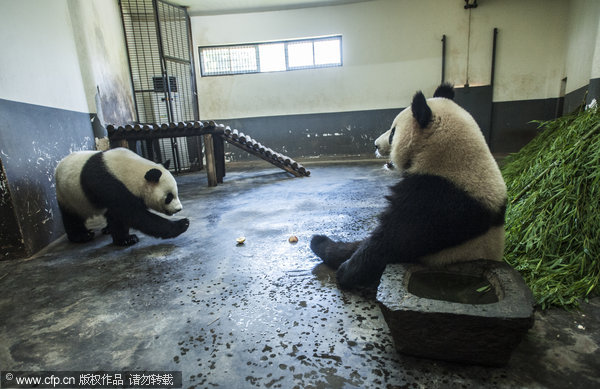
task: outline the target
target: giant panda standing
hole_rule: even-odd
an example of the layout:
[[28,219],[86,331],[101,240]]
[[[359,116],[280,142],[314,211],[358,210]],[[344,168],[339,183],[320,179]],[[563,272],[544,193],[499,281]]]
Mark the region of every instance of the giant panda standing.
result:
[[337,281],[342,288],[377,284],[388,263],[413,262],[434,266],[479,259],[502,260],[504,248],[504,218],[507,198],[504,180],[479,128],[473,117],[453,101],[454,91],[451,85],[441,84],[431,99],[426,99],[421,92],[415,93],[411,106],[402,111],[395,119],[390,130],[378,140],[389,139],[391,163],[403,176],[391,189],[388,207],[380,217],[379,224],[366,240],[358,242],[336,242],[323,235],[314,235],[311,241],[311,248],[326,264],[337,270]]
[[59,162],[55,173],[57,198],[68,239],[74,242],[86,242],[94,238],[94,233],[85,226],[86,220],[96,215],[105,215],[107,222],[107,230],[112,236],[114,245],[129,246],[138,242],[138,236],[129,233],[129,229],[133,228],[152,236],[162,238],[173,238],[186,231],[189,225],[189,219],[169,220],[149,211],[148,208],[167,215],[171,215],[181,210],[182,206],[178,196],[177,184],[171,173],[162,166],[141,157],[126,148],[118,148],[105,151],[79,151],[69,155]]

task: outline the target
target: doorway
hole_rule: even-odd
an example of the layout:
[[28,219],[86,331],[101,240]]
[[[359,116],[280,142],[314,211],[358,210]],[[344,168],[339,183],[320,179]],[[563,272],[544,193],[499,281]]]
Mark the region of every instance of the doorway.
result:
[[[198,107],[191,39],[191,30],[189,16],[184,8],[159,0],[121,0],[120,5],[126,41],[137,119],[138,123],[157,124],[199,120]],[[143,156],[159,163],[168,164],[170,169],[178,173],[182,171],[198,170],[202,168],[202,146],[200,137],[177,137],[173,138],[141,141],[129,146]]]

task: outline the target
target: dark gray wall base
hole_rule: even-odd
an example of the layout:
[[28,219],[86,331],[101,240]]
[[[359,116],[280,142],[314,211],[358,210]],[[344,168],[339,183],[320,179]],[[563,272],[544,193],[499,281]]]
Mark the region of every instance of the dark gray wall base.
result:
[[594,99],[596,99],[599,104],[600,102],[597,100],[600,100],[600,78],[596,78],[598,79],[591,79],[590,81],[588,95],[586,104],[588,104]]
[[73,151],[84,149],[94,149],[95,143],[89,114],[0,99],[0,156],[5,175],[6,192],[10,195],[5,203],[0,204],[3,213],[13,212],[18,231],[14,231],[15,227],[14,223],[6,226],[2,225],[3,230],[1,236],[0,246],[17,246],[22,245],[27,256],[33,254],[64,233],[61,216],[56,201],[54,177],[54,170],[59,160]]
[[[374,155],[374,140],[381,134],[389,129],[393,120],[401,110],[401,108],[376,110],[333,113],[311,114],[216,120],[221,123],[248,134],[253,138],[276,151],[283,153],[295,158],[302,157],[349,155]],[[226,146],[226,152],[230,154],[234,160],[246,160],[254,157],[234,147]]]
[[496,153],[510,153],[518,151],[530,141],[538,132],[538,124],[531,121],[538,120],[544,121],[553,119],[557,117],[557,108],[559,105],[559,99],[554,98],[552,99],[526,100],[521,101],[499,102],[494,103],[493,108],[493,117],[491,139],[491,150]]
[[491,134],[490,129],[493,104],[492,106],[493,89],[491,85],[486,86],[468,87],[455,87],[455,101],[472,115],[478,124],[486,140],[489,144]]
[[[381,134],[389,129],[394,118],[404,108],[349,112],[245,118],[216,120],[217,121],[243,132],[274,150],[287,154],[293,158],[305,158],[319,156],[373,156],[374,150],[373,142]],[[499,153],[516,152],[531,140],[537,133],[537,124],[530,122],[534,120],[550,120],[556,117],[559,99],[546,99],[491,103],[492,90],[489,86],[456,89],[456,101],[474,116],[491,148],[492,152]],[[226,146],[226,152],[235,160],[248,160],[254,157],[234,147]]]
[[564,99],[564,107],[563,114],[567,114],[572,112],[580,108],[584,104],[590,104],[593,99],[596,99],[600,104],[600,77],[595,79],[590,79],[589,84],[571,92],[566,95]]
[[0,159],[0,238],[0,260],[13,258],[25,255],[25,248],[21,236],[20,230],[12,203],[7,181],[1,158]]
[[580,108],[585,101],[586,105],[589,102],[587,98],[586,93],[589,89],[589,85],[587,85],[571,92],[566,95],[564,99],[564,106],[563,113],[568,114]]

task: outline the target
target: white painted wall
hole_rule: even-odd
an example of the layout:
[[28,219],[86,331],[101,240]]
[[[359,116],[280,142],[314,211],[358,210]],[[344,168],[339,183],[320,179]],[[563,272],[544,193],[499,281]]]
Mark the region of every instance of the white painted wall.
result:
[[565,72],[566,35],[569,10],[569,1],[561,0],[504,0],[502,1],[480,1],[481,5],[473,13],[481,12],[480,17],[477,21],[479,31],[484,30],[484,26],[499,28],[494,96],[495,102],[553,98],[558,97]]
[[[343,34],[344,67],[276,73],[198,78],[201,117],[217,119],[324,112],[334,112],[403,107],[408,104],[414,91],[421,89],[430,95],[441,78],[441,36],[448,35],[446,79],[460,86],[467,81],[467,52],[469,11],[463,9],[464,0],[378,0],[339,6],[220,16],[199,16],[191,18],[196,62],[198,60],[197,47],[203,45],[255,42],[334,34]],[[0,98],[83,112],[97,112],[95,99],[97,91],[105,101],[115,101],[114,107],[123,107],[123,112],[112,112],[124,118],[134,110],[120,17],[117,0],[1,0],[0,25],[0,45],[9,55],[0,55]],[[600,2],[596,0],[481,0],[478,8],[471,11],[471,26],[468,81],[472,85],[489,84],[493,27],[499,28],[496,76],[494,101],[507,101],[558,97],[561,78],[568,76],[567,93],[585,85],[590,79],[600,77]]]
[[2,0],[0,16],[0,43],[3,53],[0,57],[0,98],[10,100],[82,112],[89,112],[84,86],[82,81],[77,52],[70,20],[68,5],[66,0],[41,1],[33,0]]
[[123,108],[122,117],[132,117],[133,102],[121,18],[117,0],[0,0],[0,45],[4,53],[0,58],[0,98],[15,101],[81,112],[97,112],[95,97],[99,90],[102,99],[116,101]]
[[470,85],[484,85],[490,82],[493,27],[499,28],[496,76],[495,101],[520,100],[557,97],[561,80],[564,76],[568,2],[561,0],[526,0],[480,1],[479,7],[471,11],[471,38],[468,46],[469,12],[463,9],[464,0],[379,0],[338,6],[271,12],[214,16],[197,16],[191,18],[196,61],[198,46],[255,42],[335,34],[343,35],[343,67],[276,73],[198,78],[201,117],[217,119],[324,112],[334,112],[402,107],[407,105],[415,91],[421,89],[430,95],[441,79],[442,34],[447,36],[447,80],[460,86],[467,81],[467,47],[470,46],[468,80]]
[[600,1],[596,0],[572,0],[570,8],[568,28],[568,47],[566,57],[567,94],[568,93],[587,85],[591,79],[600,77]]
[[135,110],[133,99],[130,72],[128,62],[121,14],[117,0],[68,0],[68,4],[79,61],[82,79],[90,112],[101,112],[106,123],[124,124],[135,120]]

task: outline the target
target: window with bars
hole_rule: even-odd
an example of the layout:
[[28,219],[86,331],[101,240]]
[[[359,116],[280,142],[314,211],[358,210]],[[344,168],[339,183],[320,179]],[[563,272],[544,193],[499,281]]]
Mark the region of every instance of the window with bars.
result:
[[213,76],[269,72],[287,71],[303,69],[342,66],[342,39],[341,35],[332,36],[272,42],[243,44],[237,45],[199,47],[199,51],[202,76]]

